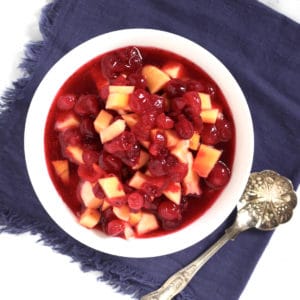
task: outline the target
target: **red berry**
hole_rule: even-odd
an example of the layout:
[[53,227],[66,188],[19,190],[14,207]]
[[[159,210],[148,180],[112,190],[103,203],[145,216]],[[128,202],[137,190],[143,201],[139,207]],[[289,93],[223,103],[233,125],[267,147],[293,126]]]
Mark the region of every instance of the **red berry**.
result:
[[91,182],[95,182],[104,175],[103,171],[99,168],[94,168],[94,166],[92,165],[80,164],[77,170],[78,175],[81,179],[86,180]]
[[99,161],[99,159],[100,153],[96,151],[90,149],[86,149],[83,151],[82,158],[85,164],[90,165],[92,165],[94,163],[98,163]]
[[129,82],[130,85],[135,86],[136,89],[145,89],[147,85],[146,79],[140,74],[132,73],[130,74],[129,74],[127,78]]
[[122,234],[124,234],[123,233],[125,229],[125,224],[122,220],[116,219],[112,220],[107,223],[106,231],[108,235],[114,236],[118,236]]
[[57,105],[58,109],[65,111],[70,110],[74,107],[75,103],[77,100],[77,96],[74,94],[67,94],[59,97],[57,101]]
[[163,113],[160,113],[156,118],[156,124],[159,128],[164,129],[169,129],[173,128],[174,124],[174,121],[168,116]]
[[92,139],[98,137],[97,131],[96,133],[94,126],[93,121],[92,119],[87,117],[88,118],[83,118],[80,123],[80,132],[85,138],[89,138]]
[[148,162],[148,169],[152,176],[157,176],[157,177],[166,175],[167,174],[166,165],[166,160],[164,159],[155,158],[151,158]]
[[96,197],[100,199],[104,199],[105,198],[105,194],[98,182],[93,186],[93,192]]
[[187,81],[187,91],[188,91],[205,92],[206,90],[206,86],[204,82],[202,81],[192,80],[192,79]]
[[129,101],[129,105],[131,110],[136,113],[138,114],[142,114],[146,111],[148,110],[150,103],[150,94],[146,91],[142,89],[136,89],[130,96]]
[[187,106],[190,107],[191,111],[194,115],[199,115],[201,110],[201,105],[200,98],[197,92],[193,91],[189,91],[184,94],[183,97],[185,101]]
[[182,97],[178,97],[171,99],[170,103],[171,105],[171,111],[172,111],[178,114],[179,113],[181,113],[186,104],[185,99]]
[[144,204],[144,197],[138,192],[134,192],[130,194],[129,194],[127,198],[128,205],[130,208],[131,209],[136,211],[142,208]]
[[205,144],[209,145],[213,145],[217,144],[220,140],[219,135],[219,133],[215,125],[213,124],[206,124],[208,123],[204,124],[203,128],[201,132],[201,141]]
[[186,83],[180,79],[172,79],[168,81],[164,88],[164,92],[165,91],[168,98],[181,97],[186,91]]
[[76,103],[74,107],[74,112],[79,115],[82,116],[96,116],[98,113],[100,109],[100,104],[98,99],[96,95],[89,94],[87,95],[81,95]]
[[158,215],[163,219],[171,221],[173,220],[177,220],[181,218],[181,212],[179,206],[172,202],[172,201],[167,200],[160,202],[158,209]]
[[205,180],[206,183],[210,188],[215,189],[219,189],[225,186],[228,182],[230,178],[230,171],[229,169],[224,162],[220,161],[218,161],[208,176]]
[[194,130],[192,123],[186,119],[183,115],[180,115],[177,122],[175,124],[175,129],[179,137],[183,139],[189,139],[193,136]]
[[59,134],[59,139],[60,143],[63,148],[69,145],[74,145],[72,146],[80,145],[82,142],[82,136],[78,128],[70,128],[64,131]]
[[217,119],[216,123],[216,127],[218,131],[220,140],[224,142],[225,142],[229,141],[232,137],[232,126],[230,122],[226,119],[225,120],[224,116],[222,117]]
[[105,171],[109,173],[113,173],[118,174],[120,171],[122,167],[122,163],[120,159],[104,151],[100,154],[99,160],[99,164],[101,168]]

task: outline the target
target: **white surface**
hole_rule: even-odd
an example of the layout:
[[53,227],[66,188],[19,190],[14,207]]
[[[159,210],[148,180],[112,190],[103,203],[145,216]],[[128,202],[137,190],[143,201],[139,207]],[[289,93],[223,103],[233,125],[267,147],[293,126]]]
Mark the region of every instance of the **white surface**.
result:
[[[76,263],[72,263],[70,258],[57,253],[40,243],[36,243],[39,237],[26,234],[17,236],[6,234],[0,234],[0,279],[1,285],[0,298],[6,300],[25,299],[40,300],[42,295],[43,300],[58,299],[95,299],[130,300],[130,297],[118,294],[109,286],[96,280],[98,274],[92,273],[83,273]],[[299,257],[300,249],[298,228],[300,228],[300,211],[299,206],[295,211],[293,218],[290,222],[277,229],[256,268],[240,300],[269,299],[277,300],[281,299],[294,300],[299,299],[300,291],[298,275],[294,275],[300,268],[300,261]],[[9,84],[20,75],[17,67],[23,55],[24,45],[29,41],[41,39],[38,30],[38,21],[40,10],[48,1],[44,0],[33,0],[27,1],[11,0],[0,2],[0,33],[1,39],[0,74],[0,93],[2,93]],[[300,0],[278,0],[270,1],[264,0],[269,5],[273,5],[274,8],[287,14],[300,22]]]

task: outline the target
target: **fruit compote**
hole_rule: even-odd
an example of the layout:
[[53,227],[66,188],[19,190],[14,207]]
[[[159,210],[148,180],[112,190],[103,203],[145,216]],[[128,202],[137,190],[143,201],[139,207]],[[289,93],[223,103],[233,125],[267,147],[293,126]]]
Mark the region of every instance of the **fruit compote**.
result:
[[146,237],[160,235],[180,229],[202,215],[212,204],[229,181],[234,152],[234,126],[229,108],[217,84],[200,68],[188,60],[173,53],[155,48],[131,46],[113,51],[95,58],[76,71],[63,85],[54,100],[48,116],[45,133],[45,148],[47,163],[50,175],[57,190],[65,202],[78,217],[78,222],[88,228],[96,228],[111,236],[119,236],[127,239],[133,237]]

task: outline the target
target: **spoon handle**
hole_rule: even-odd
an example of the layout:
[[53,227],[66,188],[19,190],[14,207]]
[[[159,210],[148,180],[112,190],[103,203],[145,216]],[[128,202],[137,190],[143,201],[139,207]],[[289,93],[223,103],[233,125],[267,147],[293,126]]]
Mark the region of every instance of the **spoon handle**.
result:
[[216,242],[201,255],[188,265],[180,270],[174,274],[158,289],[148,294],[143,296],[140,300],[170,300],[184,289],[195,275],[206,262],[221,248],[230,240],[235,238],[242,230],[234,224],[226,230],[224,235]]

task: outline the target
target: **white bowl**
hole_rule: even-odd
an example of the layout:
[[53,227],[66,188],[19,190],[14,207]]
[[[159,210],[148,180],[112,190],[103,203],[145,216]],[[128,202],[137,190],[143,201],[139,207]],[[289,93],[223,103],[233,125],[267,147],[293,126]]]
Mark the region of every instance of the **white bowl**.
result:
[[[114,255],[130,257],[153,257],[172,253],[188,247],[203,239],[215,230],[228,216],[233,210],[247,182],[251,169],[253,156],[254,142],[253,129],[251,117],[245,98],[238,84],[228,70],[216,57],[199,45],[183,37],[171,33],[149,29],[125,29],[101,35],[89,40],[75,48],[58,61],[48,72],[37,89],[31,103],[26,120],[24,143],[26,162],[30,179],[36,194],[43,206],[54,221],[66,232],[74,238],[91,248]],[[98,230],[90,230],[81,226],[74,215],[60,197],[53,184],[48,173],[44,148],[44,132],[47,116],[51,105],[58,91],[66,80],[71,75],[84,64],[100,54],[128,45],[157,47],[180,55],[187,58],[203,69],[220,87],[231,110],[235,127],[235,152],[230,181],[212,206],[199,218],[189,225],[180,230],[170,234],[157,237],[126,240],[116,237],[109,237]]]

